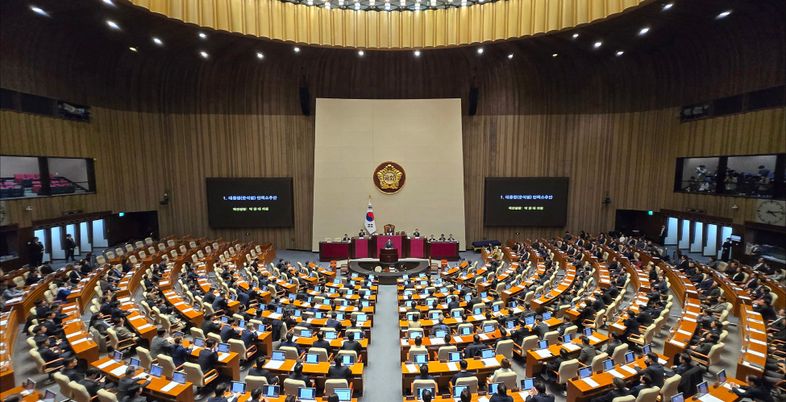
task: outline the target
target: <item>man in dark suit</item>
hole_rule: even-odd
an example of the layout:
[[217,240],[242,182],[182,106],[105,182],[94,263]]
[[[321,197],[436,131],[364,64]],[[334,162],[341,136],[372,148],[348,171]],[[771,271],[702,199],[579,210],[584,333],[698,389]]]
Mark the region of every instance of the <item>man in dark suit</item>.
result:
[[596,356],[597,352],[595,348],[590,345],[590,341],[588,337],[582,335],[580,339],[582,343],[582,348],[578,358],[579,362],[585,365],[591,365],[592,359]]
[[80,370],[77,369],[77,362],[76,358],[71,357],[64,360],[64,367],[61,371],[61,374],[65,375],[72,381],[78,382],[84,378],[84,373]]
[[549,331],[549,326],[545,323],[543,322],[542,317],[541,315],[537,315],[535,318],[535,322],[531,331],[535,334],[542,340],[545,334],[545,333]]
[[460,378],[470,377],[475,376],[475,373],[467,371],[468,365],[467,361],[465,359],[461,359],[459,363],[460,369],[459,373],[454,374],[450,380],[450,383],[455,386],[457,380]]
[[530,389],[528,393],[529,394],[525,400],[525,402],[555,402],[555,396],[546,394],[546,388],[545,384],[541,381],[535,381],[533,388]]
[[234,318],[230,318],[227,323],[222,326],[220,333],[221,340],[225,343],[230,339],[240,339],[241,335],[236,332],[233,326],[235,322]]
[[662,387],[664,382],[665,376],[665,371],[658,361],[658,358],[656,354],[651,352],[646,355],[644,361],[646,368],[638,370],[641,375],[649,375],[652,380],[652,385],[655,386]]
[[358,354],[356,355],[360,356],[362,351],[362,346],[355,338],[354,334],[350,334],[347,338],[342,345],[341,349],[344,350],[353,350]]
[[172,358],[174,363],[177,368],[187,361],[187,359],[190,354],[189,350],[182,346],[182,337],[175,337],[172,349]]
[[136,368],[132,366],[128,366],[124,376],[118,381],[117,394],[118,399],[128,398],[136,396],[138,392],[149,384],[151,380],[148,380],[143,383],[139,383],[138,379],[134,378],[135,374]]
[[342,326],[340,321],[336,319],[336,316],[334,312],[325,322],[325,326],[328,327],[336,329],[337,331],[341,331]]
[[480,355],[481,350],[485,349],[486,347],[480,340],[478,333],[473,336],[473,342],[465,347],[464,352],[464,358],[472,358]]
[[218,355],[215,351],[216,343],[214,339],[210,338],[206,340],[205,348],[200,351],[198,357],[198,363],[200,366],[203,373],[205,373],[215,368],[219,361]]
[[334,359],[334,365],[329,368],[327,375],[327,379],[345,379],[349,382],[352,376],[352,373],[349,367],[342,366],[342,361],[341,357],[337,355]]
[[30,266],[36,267],[42,265],[42,261],[44,252],[44,245],[40,242],[38,237],[33,237],[33,239],[27,244],[30,261]]
[[296,348],[299,356],[302,352],[300,347],[293,339],[294,335],[290,332],[291,333],[287,333],[286,338],[285,340],[281,342],[279,346],[283,346],[292,347]]
[[91,367],[86,370],[86,377],[79,381],[78,382],[86,388],[91,397],[95,397],[98,390],[104,388],[104,383],[100,381],[101,373],[97,368]]
[[255,366],[249,369],[248,376],[258,376],[267,378],[268,384],[274,385],[278,383],[278,377],[274,374],[264,368],[266,361],[266,357],[260,357],[256,362]]
[[255,343],[257,339],[257,335],[254,329],[254,324],[247,321],[246,327],[242,332],[241,339],[246,347],[247,348],[251,346]]
[[221,329],[220,321],[217,316],[213,316],[208,319],[205,319],[200,328],[207,337],[207,333],[218,333]]
[[591,402],[612,402],[615,398],[630,395],[630,390],[626,386],[625,382],[619,378],[613,378],[613,384],[614,388],[608,392],[605,393],[601,396],[592,399]]
[[76,244],[71,234],[67,234],[66,237],[64,246],[65,254],[65,260],[68,261],[75,261],[74,254],[76,246]]
[[218,384],[215,389],[214,394],[214,396],[209,398],[206,402],[228,402],[227,398],[225,397],[224,396],[227,390],[227,388],[226,384]]
[[313,347],[325,349],[329,355],[332,353],[331,348],[330,342],[324,340],[324,335],[322,331],[318,331],[316,335],[317,339],[318,340],[313,343]]

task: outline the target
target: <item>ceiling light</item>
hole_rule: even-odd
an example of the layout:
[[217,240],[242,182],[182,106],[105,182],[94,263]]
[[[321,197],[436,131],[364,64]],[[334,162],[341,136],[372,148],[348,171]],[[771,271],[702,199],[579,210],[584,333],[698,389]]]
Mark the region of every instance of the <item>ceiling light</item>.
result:
[[650,27],[646,26],[644,27],[642,27],[638,33],[639,36],[643,36],[647,34],[650,30]]
[[199,32],[198,35],[199,38],[205,40],[203,39],[207,39],[207,34],[203,32]]
[[421,55],[421,51],[419,50],[415,50],[413,54],[414,54],[415,57],[420,57]]
[[509,59],[513,59],[514,55],[514,53],[509,53],[507,57]]
[[131,51],[136,53],[139,50],[136,47],[130,46],[128,49]]
[[603,43],[602,41],[596,41],[595,43],[594,41],[593,48],[596,49],[597,49],[601,47]]
[[579,37],[579,33],[575,33],[572,35],[572,39],[577,39]]
[[199,52],[199,54],[203,59],[207,59],[209,58],[209,54],[205,51],[203,50]]
[[256,55],[257,59],[264,59],[264,54],[261,52],[256,52]]
[[480,47],[481,48],[477,48],[477,53],[478,55],[482,55],[484,52],[484,48]]
[[49,15],[46,11],[39,7],[34,5],[30,5],[29,7],[31,11],[41,16],[44,16],[49,17]]
[[391,6],[390,3],[386,2],[384,8],[386,11],[390,11],[391,10]]
[[120,28],[120,27],[115,21],[111,20],[106,20],[106,23],[108,27],[114,30],[119,30]]
[[112,6],[114,7],[115,5],[113,1],[111,0],[102,0],[103,3],[107,5]]
[[298,53],[302,50],[298,47],[296,45],[293,49],[293,51],[296,53]]
[[328,1],[327,0],[324,4],[324,6],[326,9],[330,9],[331,7],[331,3]]
[[667,11],[671,9],[674,5],[674,3],[672,2],[668,2],[670,3],[663,4],[662,9],[663,11]]
[[623,50],[619,50],[615,52],[616,56],[618,56],[618,57],[623,55],[625,52]]
[[552,58],[555,58],[559,56],[558,53],[553,53],[552,56]]
[[164,43],[160,38],[156,37],[152,37],[152,42],[158,46],[163,46],[164,44]]
[[356,2],[354,4],[354,9],[357,11],[361,10],[360,9],[360,3]]
[[357,55],[360,57],[362,57],[366,54],[365,53],[362,49],[357,51]]
[[732,11],[733,10],[725,10],[717,15],[715,18],[716,19],[723,19],[731,15]]

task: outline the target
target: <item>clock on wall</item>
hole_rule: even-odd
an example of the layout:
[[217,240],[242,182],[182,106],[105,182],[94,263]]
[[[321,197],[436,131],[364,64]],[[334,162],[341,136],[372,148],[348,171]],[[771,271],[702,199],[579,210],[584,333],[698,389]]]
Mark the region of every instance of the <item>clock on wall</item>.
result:
[[786,226],[786,201],[768,200],[759,200],[757,205],[756,216],[757,221],[761,223],[773,225]]

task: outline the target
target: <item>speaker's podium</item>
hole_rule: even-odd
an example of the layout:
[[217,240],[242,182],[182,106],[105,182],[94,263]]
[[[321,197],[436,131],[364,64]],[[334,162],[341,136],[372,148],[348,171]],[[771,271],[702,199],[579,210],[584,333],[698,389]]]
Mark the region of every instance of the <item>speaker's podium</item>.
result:
[[394,248],[384,248],[380,250],[379,259],[380,263],[387,264],[393,264],[397,263],[399,258],[398,249]]

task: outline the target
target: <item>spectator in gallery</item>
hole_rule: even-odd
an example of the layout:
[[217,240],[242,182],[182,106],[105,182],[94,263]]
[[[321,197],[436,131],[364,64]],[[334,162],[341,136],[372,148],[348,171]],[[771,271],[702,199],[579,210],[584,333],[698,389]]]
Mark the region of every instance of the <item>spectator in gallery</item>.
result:
[[65,261],[75,261],[74,255],[76,244],[71,234],[67,234],[66,237],[64,246],[65,254]]

